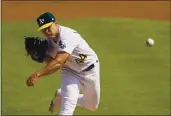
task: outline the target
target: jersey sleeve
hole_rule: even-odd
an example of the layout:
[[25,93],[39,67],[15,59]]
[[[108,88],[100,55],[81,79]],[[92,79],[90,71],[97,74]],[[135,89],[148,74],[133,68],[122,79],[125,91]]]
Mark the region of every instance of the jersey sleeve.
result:
[[63,37],[60,39],[58,44],[59,44],[58,52],[66,52],[70,54],[72,54],[73,51],[77,46],[80,42],[81,40],[79,36],[77,35],[73,35],[75,34],[72,35]]

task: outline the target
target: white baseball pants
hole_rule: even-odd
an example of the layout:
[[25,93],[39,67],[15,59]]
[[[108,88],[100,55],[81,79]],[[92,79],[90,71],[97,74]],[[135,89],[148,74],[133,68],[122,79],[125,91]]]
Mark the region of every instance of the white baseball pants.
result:
[[[62,72],[62,81],[61,94],[62,98],[61,105],[61,109],[59,115],[73,115],[76,105],[82,106],[90,110],[96,110],[98,107],[100,99],[100,68],[99,63],[95,63],[95,67],[89,71],[79,74],[74,71],[70,69],[63,69]],[[82,89],[83,94],[80,94],[80,92]]]

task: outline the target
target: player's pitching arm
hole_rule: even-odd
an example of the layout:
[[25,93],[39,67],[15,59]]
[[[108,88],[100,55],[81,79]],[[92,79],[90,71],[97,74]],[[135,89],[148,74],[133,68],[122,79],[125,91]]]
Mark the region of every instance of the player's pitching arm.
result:
[[26,82],[27,86],[34,86],[34,85],[37,80],[37,79],[41,77],[55,72],[63,66],[67,60],[70,54],[65,52],[61,52],[59,53],[58,53],[55,59],[51,60],[47,58],[47,60],[45,61],[47,64],[45,67],[40,70],[36,72],[31,76],[28,78]]
[[48,55],[47,54],[43,62],[46,64],[50,63],[53,59],[54,61],[54,58]]

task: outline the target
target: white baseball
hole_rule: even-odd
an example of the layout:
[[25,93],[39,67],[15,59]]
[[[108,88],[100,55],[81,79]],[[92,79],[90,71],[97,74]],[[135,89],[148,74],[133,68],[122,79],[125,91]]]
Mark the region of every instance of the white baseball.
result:
[[150,46],[153,46],[154,44],[154,40],[150,38],[149,37],[146,41],[146,44]]

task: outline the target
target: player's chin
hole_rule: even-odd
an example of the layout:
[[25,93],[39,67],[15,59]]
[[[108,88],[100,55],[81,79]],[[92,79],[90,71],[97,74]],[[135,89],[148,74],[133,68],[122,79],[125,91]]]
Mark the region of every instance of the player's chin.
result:
[[53,38],[52,39],[57,37],[54,35],[45,35],[49,38]]

